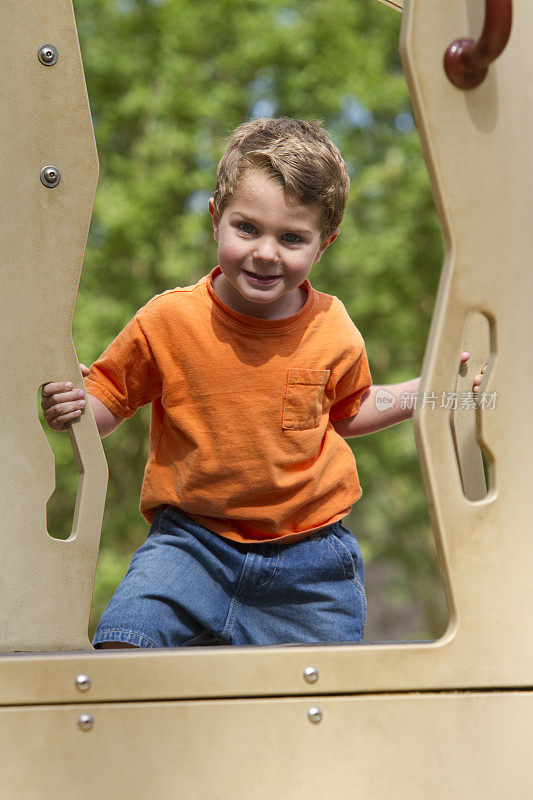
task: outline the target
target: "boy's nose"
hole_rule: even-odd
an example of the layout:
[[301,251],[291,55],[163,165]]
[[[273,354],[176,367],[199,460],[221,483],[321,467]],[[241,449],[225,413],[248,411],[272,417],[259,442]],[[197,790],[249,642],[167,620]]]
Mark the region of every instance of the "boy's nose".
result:
[[276,262],[279,258],[276,242],[269,238],[264,237],[257,241],[254,253],[254,258],[259,261],[270,262]]

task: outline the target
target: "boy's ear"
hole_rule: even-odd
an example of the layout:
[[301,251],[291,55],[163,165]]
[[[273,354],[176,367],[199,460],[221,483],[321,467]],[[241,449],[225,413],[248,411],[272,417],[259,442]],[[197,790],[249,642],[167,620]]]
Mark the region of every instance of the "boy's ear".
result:
[[214,235],[215,240],[218,242],[219,229],[220,219],[218,214],[215,208],[214,202],[214,198],[212,196],[209,200],[209,211],[211,215],[212,219]]
[[313,263],[317,263],[320,259],[322,255],[329,246],[333,243],[340,233],[340,229],[337,227],[329,237],[322,243]]

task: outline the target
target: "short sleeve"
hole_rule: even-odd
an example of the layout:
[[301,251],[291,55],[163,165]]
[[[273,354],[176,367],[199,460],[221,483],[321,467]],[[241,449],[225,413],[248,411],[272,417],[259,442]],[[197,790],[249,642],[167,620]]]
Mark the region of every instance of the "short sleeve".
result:
[[335,387],[335,399],[331,407],[329,416],[331,422],[337,422],[355,416],[359,410],[362,397],[372,384],[371,374],[364,345],[350,368],[338,381]]
[[162,379],[155,357],[137,315],[121,332],[92,366],[86,381],[86,390],[99,399],[114,413],[123,418],[129,418],[140,407],[149,403],[161,395],[162,389]]

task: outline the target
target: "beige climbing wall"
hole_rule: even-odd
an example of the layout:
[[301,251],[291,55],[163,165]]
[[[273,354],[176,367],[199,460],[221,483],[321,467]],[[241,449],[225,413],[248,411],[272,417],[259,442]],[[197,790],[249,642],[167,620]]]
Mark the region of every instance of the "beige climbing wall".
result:
[[[532,459],[529,426],[530,361],[533,227],[529,221],[533,183],[529,147],[533,132],[533,96],[528,75],[533,27],[533,3],[517,0],[511,41],[481,87],[466,93],[451,86],[441,66],[446,48],[456,37],[479,36],[485,0],[412,0],[406,1],[400,48],[446,238],[446,257],[423,368],[422,392],[437,396],[466,392],[483,359],[490,358],[484,392],[497,396],[495,408],[453,410],[427,404],[416,413],[416,432],[429,505],[443,566],[452,619],[445,635],[436,642],[394,645],[219,648],[126,652],[5,656],[0,659],[0,739],[4,762],[0,797],[47,800],[70,793],[79,798],[208,798],[243,800],[365,797],[385,800],[529,800],[533,783],[529,741],[532,724],[533,638],[531,634],[533,533],[529,506]],[[458,355],[465,346],[474,354],[463,375],[457,377]],[[490,462],[487,488],[482,471],[481,448]]]
[[423,387],[438,394],[448,391],[455,381],[455,353],[470,342],[476,348],[476,327],[491,355],[484,390],[496,407],[477,410],[478,437],[490,463],[488,494],[464,487],[445,414],[426,409],[416,419],[419,449],[433,523],[449,579],[450,602],[453,610],[447,648],[450,658],[500,664],[502,686],[511,684],[518,670],[524,682],[533,675],[533,585],[524,567],[533,557],[533,524],[528,510],[533,463],[530,430],[531,350],[532,319],[529,306],[533,291],[533,274],[528,265],[533,249],[533,230],[529,220],[533,186],[530,146],[533,133],[533,97],[527,75],[533,29],[533,4],[514,2],[514,21],[509,45],[478,88],[466,91],[455,88],[444,75],[441,56],[452,41],[465,36],[476,38],[483,25],[485,3],[478,0],[454,0],[446,3],[434,2],[409,4],[403,31],[404,61],[419,131],[422,137],[444,231],[447,252],[424,364]]
[[[61,650],[90,648],[87,629],[107,478],[105,459],[90,411],[72,427],[71,439],[80,468],[79,486],[71,536],[67,541],[52,539],[46,528],[46,506],[55,484],[54,458],[38,419],[39,387],[49,380],[69,379],[81,388],[83,384],[70,332],[97,180],[98,164],[71,0],[3,0],[1,14],[4,45],[0,50],[0,136],[4,179],[0,199],[0,253],[2,280],[0,314],[2,319],[0,416],[2,455],[0,462],[0,536],[2,555],[0,570],[0,650]],[[60,173],[60,182],[54,189],[43,185],[40,172],[47,166]],[[53,45],[59,56],[55,64],[53,50],[45,48],[42,64],[37,55],[43,45]]]

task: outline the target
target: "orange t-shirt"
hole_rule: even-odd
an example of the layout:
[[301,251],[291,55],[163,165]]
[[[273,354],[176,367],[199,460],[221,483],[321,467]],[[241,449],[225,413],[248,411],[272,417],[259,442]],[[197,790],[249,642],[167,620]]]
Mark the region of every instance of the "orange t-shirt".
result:
[[140,510],[149,522],[158,506],[174,505],[212,531],[239,542],[292,541],[344,517],[361,494],[353,452],[331,423],[355,415],[371,380],[363,340],[338,298],[315,291],[306,280],[307,302],[296,315],[281,320],[264,320],[236,313],[217,298],[211,285],[218,268],[193,286],[171,290],[153,298],[122,331],[93,366],[86,382],[87,390],[120,417],[128,418],[141,406],[151,402],[151,447],[141,494]]

